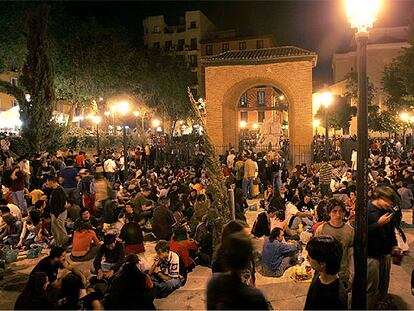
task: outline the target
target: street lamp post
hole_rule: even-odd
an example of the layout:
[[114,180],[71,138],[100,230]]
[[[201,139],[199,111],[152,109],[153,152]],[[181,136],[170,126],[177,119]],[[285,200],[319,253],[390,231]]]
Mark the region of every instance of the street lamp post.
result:
[[404,152],[406,149],[406,134],[407,126],[411,119],[411,118],[407,112],[403,112],[402,114],[401,112],[400,118],[403,122],[403,144]]
[[325,128],[325,153],[326,161],[329,161],[329,131],[328,112],[328,108],[330,104],[331,104],[333,100],[333,96],[331,92],[325,92],[321,94],[320,95],[320,99],[319,97],[320,102],[324,107]]
[[352,299],[352,309],[367,309],[367,254],[368,232],[367,205],[368,179],[368,110],[367,83],[367,55],[368,29],[372,27],[380,8],[381,0],[346,0],[346,7],[347,15],[352,28],[357,28],[356,39],[357,43],[358,75],[358,101],[357,124],[358,147],[357,156],[357,166],[358,170],[357,179],[356,229],[355,237],[354,254],[355,277],[353,282]]
[[97,143],[96,141],[97,154],[98,158],[100,155],[100,148],[99,131],[99,124],[101,121],[101,117],[99,116],[94,116],[93,119],[92,119],[96,126],[96,135]]
[[124,178],[125,182],[128,179],[129,171],[128,153],[127,150],[127,141],[125,117],[129,110],[129,103],[127,102],[121,102],[117,104],[117,109],[123,117],[123,148],[124,168]]
[[315,129],[315,136],[318,136],[318,128],[320,125],[320,121],[316,119],[313,121],[313,125]]

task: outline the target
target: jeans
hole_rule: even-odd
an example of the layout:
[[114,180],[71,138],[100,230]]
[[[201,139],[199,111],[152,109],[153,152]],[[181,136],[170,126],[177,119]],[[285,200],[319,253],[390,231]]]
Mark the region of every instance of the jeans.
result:
[[153,283],[156,291],[156,298],[164,298],[166,297],[181,286],[181,282],[179,278],[173,278],[167,281],[162,281],[157,277],[153,275],[152,278]]
[[244,178],[242,184],[243,190],[248,199],[251,199],[252,197],[252,192],[254,177],[246,177],[248,178]]
[[57,218],[54,214],[51,214],[51,228],[52,234],[55,240],[55,246],[64,247],[65,247],[66,244],[68,240],[67,232],[65,226],[65,222],[67,218],[67,211],[65,210],[64,212],[60,213]]
[[368,257],[367,284],[367,305],[368,309],[375,309],[378,302],[386,298],[388,291],[389,284],[390,278],[391,260],[391,256],[387,255],[384,255],[377,258]]
[[18,191],[12,192],[12,199],[14,204],[18,206],[22,214],[28,214],[27,207],[27,203],[24,194],[24,190],[22,190]]
[[308,226],[313,226],[314,223],[313,220],[309,219],[310,218],[304,217],[294,216],[294,219],[293,219],[291,224],[289,225],[290,229],[295,230],[296,230],[299,228],[299,224],[302,223],[303,223]]

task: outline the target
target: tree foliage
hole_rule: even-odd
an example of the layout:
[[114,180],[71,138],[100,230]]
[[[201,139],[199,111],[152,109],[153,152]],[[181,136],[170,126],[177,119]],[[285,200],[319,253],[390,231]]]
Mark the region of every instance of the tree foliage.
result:
[[[330,128],[334,128],[335,130],[339,130],[349,128],[351,123],[352,117],[356,115],[356,107],[352,106],[350,102],[346,98],[339,96],[334,96],[334,99],[331,105],[327,107],[328,119],[328,124]],[[325,118],[325,108],[321,107],[316,114],[316,118],[322,121],[322,126],[325,126],[324,122]]]

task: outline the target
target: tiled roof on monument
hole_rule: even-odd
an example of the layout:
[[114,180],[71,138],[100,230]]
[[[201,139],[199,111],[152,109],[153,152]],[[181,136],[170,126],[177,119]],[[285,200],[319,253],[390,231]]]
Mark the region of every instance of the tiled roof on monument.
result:
[[317,53],[293,46],[285,46],[281,47],[277,47],[261,49],[247,50],[235,50],[227,51],[223,53],[209,57],[204,57],[201,62],[205,64],[236,63],[242,63],[246,62],[249,63],[284,60],[295,59],[302,58],[312,60],[315,67],[317,59]]

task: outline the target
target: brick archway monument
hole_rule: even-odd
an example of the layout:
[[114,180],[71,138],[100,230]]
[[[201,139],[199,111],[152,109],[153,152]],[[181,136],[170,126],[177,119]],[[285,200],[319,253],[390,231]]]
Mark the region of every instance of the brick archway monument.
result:
[[264,85],[276,88],[285,94],[288,105],[288,112],[290,163],[294,164],[311,161],[311,144],[313,135],[312,114],[312,68],[316,66],[317,60],[316,53],[292,46],[255,50],[230,51],[211,57],[204,58],[202,62],[204,70],[206,107],[206,117],[207,131],[216,146],[232,145],[237,147],[239,141],[238,106],[240,97],[249,89]]

